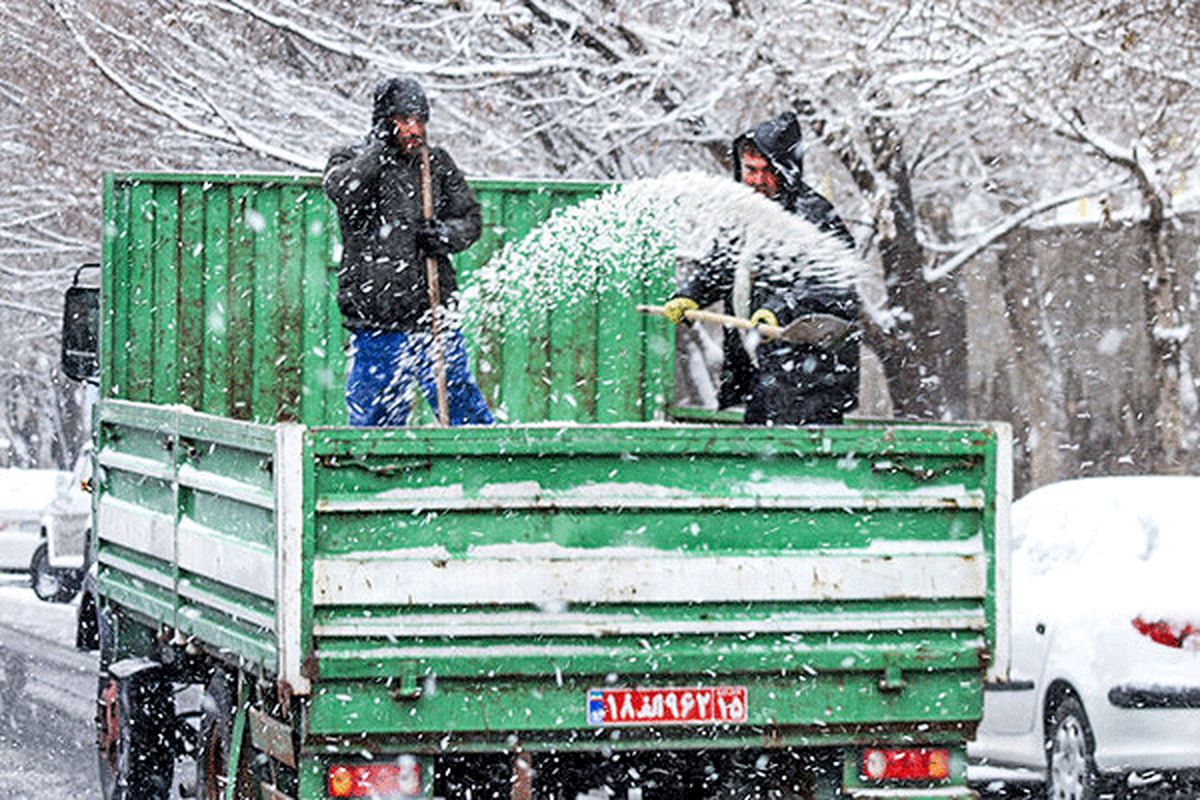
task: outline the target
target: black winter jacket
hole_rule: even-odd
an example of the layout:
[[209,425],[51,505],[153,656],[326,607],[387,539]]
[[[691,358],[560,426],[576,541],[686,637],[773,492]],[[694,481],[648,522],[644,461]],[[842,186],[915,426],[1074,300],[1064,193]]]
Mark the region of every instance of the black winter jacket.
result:
[[[841,422],[843,413],[857,406],[859,377],[859,337],[857,333],[833,348],[765,341],[757,347],[758,369],[754,367],[738,336],[727,330],[719,400],[721,408],[746,403],[748,423],[770,422],[796,424]],[[748,141],[766,157],[783,184],[777,202],[822,230],[835,235],[853,249],[854,240],[830,203],[802,181],[802,147],[799,124],[794,114],[784,113],[734,140],[734,177],[741,181],[741,147]],[[830,314],[856,323],[861,306],[854,288],[826,284],[764,269],[755,274],[751,289],[749,310],[767,309],[773,312],[782,326],[806,314]],[[731,312],[734,270],[731,258],[718,247],[679,287],[676,295],[693,299],[702,307],[723,299]]]
[[[338,272],[338,302],[346,327],[410,331],[426,325],[429,301],[425,256],[418,246],[416,232],[422,218],[419,153],[406,154],[375,132],[363,144],[336,149],[328,160],[323,179],[324,190],[337,207],[344,248]],[[480,208],[454,161],[442,148],[429,149],[435,217],[444,224],[450,252],[463,251],[479,238],[481,227]],[[453,268],[447,256],[438,256],[439,286],[443,304],[448,305],[457,286]]]

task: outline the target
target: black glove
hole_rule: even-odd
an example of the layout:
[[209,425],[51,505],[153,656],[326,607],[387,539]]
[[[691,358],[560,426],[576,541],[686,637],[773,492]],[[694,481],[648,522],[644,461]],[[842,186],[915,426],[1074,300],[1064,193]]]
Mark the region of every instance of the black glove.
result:
[[373,137],[368,140],[367,146],[362,157],[376,167],[394,165],[398,161],[400,153],[393,140],[390,142],[382,138]]
[[396,142],[395,127],[390,117],[384,117],[375,121],[372,130],[372,138],[388,146],[395,146]]
[[423,220],[418,224],[416,234],[416,242],[423,252],[430,256],[439,256],[447,254],[451,251],[448,228],[445,223],[435,219]]
[[383,165],[393,165],[399,161],[403,154],[397,141],[394,127],[390,119],[383,119],[372,130],[372,134],[369,140],[369,146],[374,153],[374,157]]

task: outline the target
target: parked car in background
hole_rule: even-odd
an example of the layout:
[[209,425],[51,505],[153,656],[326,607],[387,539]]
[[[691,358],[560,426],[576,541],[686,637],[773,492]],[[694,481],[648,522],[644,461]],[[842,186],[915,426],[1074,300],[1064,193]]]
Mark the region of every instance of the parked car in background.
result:
[[1069,481],[1040,488],[1013,504],[1012,520],[1012,660],[1009,683],[988,685],[982,722],[969,754],[989,765],[1021,767],[1045,771],[1047,797],[1089,800],[1103,790],[1138,782],[1190,774],[1200,768],[1200,517],[1200,477],[1113,477]]
[[59,481],[67,479],[68,473],[54,470],[0,469],[0,571],[24,571],[30,568],[32,558],[42,543],[41,526],[43,512],[54,498],[58,488]]
[[79,454],[69,479],[60,481],[53,499],[44,510],[41,521],[42,542],[34,553],[30,566],[31,584],[38,598],[50,602],[68,602],[77,594],[83,581],[91,520],[90,480],[92,472],[90,445],[86,445]]

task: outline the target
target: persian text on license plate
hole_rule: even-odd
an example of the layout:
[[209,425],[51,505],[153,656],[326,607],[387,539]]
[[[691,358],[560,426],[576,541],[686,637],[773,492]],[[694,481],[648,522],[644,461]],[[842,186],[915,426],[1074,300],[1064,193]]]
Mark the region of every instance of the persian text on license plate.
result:
[[589,725],[651,725],[745,723],[747,719],[747,692],[745,687],[735,686],[716,687],[622,689],[589,689],[587,697],[587,717]]

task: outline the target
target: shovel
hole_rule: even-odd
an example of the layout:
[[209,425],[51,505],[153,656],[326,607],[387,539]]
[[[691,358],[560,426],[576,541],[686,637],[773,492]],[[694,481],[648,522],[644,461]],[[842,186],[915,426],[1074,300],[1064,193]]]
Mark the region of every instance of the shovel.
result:
[[[426,256],[427,283],[431,313],[431,334],[437,401],[437,416],[441,427],[447,427],[449,423],[447,380],[443,338],[441,328],[442,307],[438,273],[438,262],[434,256]],[[427,221],[433,218],[434,214],[429,150],[427,144],[421,144],[419,156],[423,218]]]
[[[756,324],[747,319],[703,310],[687,310],[683,316],[690,321],[715,323],[723,326],[757,331],[765,337],[787,342],[822,346],[826,347],[841,342],[853,332],[853,323],[830,314],[808,314],[800,317],[783,326]],[[640,305],[636,309],[643,313],[666,316],[663,306]]]

